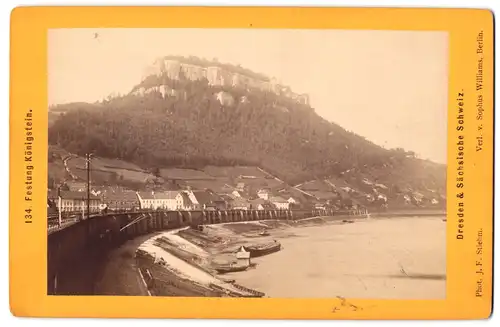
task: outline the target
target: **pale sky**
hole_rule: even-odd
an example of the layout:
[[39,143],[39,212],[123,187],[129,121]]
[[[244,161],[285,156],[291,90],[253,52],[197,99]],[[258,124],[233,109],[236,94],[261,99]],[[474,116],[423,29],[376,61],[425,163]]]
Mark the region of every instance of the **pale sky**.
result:
[[387,148],[401,147],[415,152],[422,158],[446,164],[448,72],[448,35],[444,32],[319,30],[197,29],[140,29],[119,28],[115,29],[61,29],[49,31],[48,61],[49,83],[49,104],[73,102],[95,102],[114,92],[126,94],[140,81],[145,68],[158,57],[168,55],[198,56],[209,59],[216,58],[221,62],[240,65],[253,71],[274,77],[297,93],[309,93],[312,106],[320,116]]

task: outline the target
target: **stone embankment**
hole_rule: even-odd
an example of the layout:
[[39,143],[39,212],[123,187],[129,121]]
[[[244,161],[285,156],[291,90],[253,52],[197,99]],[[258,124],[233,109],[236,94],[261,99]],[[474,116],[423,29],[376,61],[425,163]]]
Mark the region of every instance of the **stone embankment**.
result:
[[[334,217],[315,217],[296,221],[281,221],[271,220],[248,222],[241,222],[200,226],[200,228],[185,228],[159,234],[149,239],[139,247],[136,255],[137,259],[137,264],[151,295],[170,296],[264,297],[264,293],[237,284],[231,279],[227,279],[217,272],[217,267],[224,266],[235,266],[239,264],[236,252],[243,247],[250,247],[262,244],[279,244],[278,239],[283,238],[293,237],[293,227],[300,227],[315,226],[328,223],[344,223],[353,221]],[[249,262],[247,269],[258,269],[256,264]],[[233,271],[229,275],[238,273]]]

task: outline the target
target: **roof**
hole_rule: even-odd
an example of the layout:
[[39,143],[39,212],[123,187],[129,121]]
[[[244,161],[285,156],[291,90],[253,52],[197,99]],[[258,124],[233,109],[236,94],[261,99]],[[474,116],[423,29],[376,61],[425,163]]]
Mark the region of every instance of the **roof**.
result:
[[[60,195],[62,199],[85,200],[87,199],[87,192],[67,191],[63,191],[61,190],[59,194]],[[58,195],[57,191],[50,191],[48,195],[49,198],[54,199],[58,197]],[[94,195],[91,193],[89,198],[92,200],[98,200],[101,198],[98,196]]]
[[75,186],[81,186],[86,187],[87,183],[83,181],[66,181],[65,183],[68,187]]
[[67,187],[70,191],[78,191],[83,192],[81,191],[86,191],[87,185],[87,183],[85,182],[75,181],[71,181],[65,183]]
[[240,198],[240,197],[235,195],[231,193],[232,194],[225,194],[225,196],[229,198],[233,201],[236,199]]
[[253,205],[260,205],[258,204],[265,205],[263,204],[267,203],[267,201],[263,199],[259,198],[258,199],[250,200],[249,202]]
[[231,196],[226,194],[219,195],[219,197],[224,201],[228,202],[232,202],[234,200],[232,196],[231,198]]
[[226,201],[223,198],[215,193],[208,191],[192,191],[197,200],[199,204],[209,204],[213,202],[215,202]]
[[232,195],[234,195],[235,192],[237,192],[241,198],[245,198],[249,199],[251,196],[251,195],[248,191],[240,190],[234,190]]
[[185,194],[189,199],[188,203],[195,205],[195,204],[199,204],[197,199],[193,192],[189,190],[188,191],[184,191],[183,194]]
[[212,203],[212,197],[210,193],[206,191],[192,191],[199,204],[209,204],[211,201]]
[[233,201],[232,205],[235,206],[246,206],[251,204],[245,199],[241,198],[237,198]]
[[171,200],[175,199],[180,192],[178,191],[163,191],[161,192],[138,192],[139,196],[143,199],[152,200],[158,199],[159,200]]
[[265,209],[270,210],[275,209],[275,206],[271,203],[267,202],[263,204],[262,203],[262,207]]
[[273,196],[275,197],[271,197],[269,200],[272,202],[289,202],[283,198],[279,196]]
[[102,190],[101,191],[101,196],[102,194],[104,200],[111,201],[138,201],[138,199],[135,191],[130,190],[116,189],[107,188]]
[[193,203],[190,198],[188,194],[184,192],[181,192],[181,195],[183,199],[184,204],[187,205],[193,205]]

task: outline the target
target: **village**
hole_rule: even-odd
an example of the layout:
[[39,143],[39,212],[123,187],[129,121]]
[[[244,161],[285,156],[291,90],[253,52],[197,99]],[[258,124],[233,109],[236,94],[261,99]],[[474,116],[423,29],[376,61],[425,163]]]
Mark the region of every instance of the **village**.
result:
[[[268,188],[263,188],[253,191],[243,183],[238,183],[234,188],[226,184],[226,190],[216,191],[209,189],[194,190],[188,189],[134,191],[121,186],[91,186],[90,193],[87,197],[87,183],[79,181],[69,181],[57,190],[48,190],[48,205],[49,213],[58,211],[75,213],[80,212],[84,213],[87,207],[87,200],[91,201],[89,207],[91,212],[114,211],[158,210],[171,211],[196,211],[201,210],[205,211],[230,210],[262,210],[325,209],[329,207],[333,209],[341,209],[328,201],[312,203],[312,201],[304,202],[288,193],[274,192]],[[352,206],[352,209],[357,209],[357,206]]]
[[[67,213],[73,216],[86,216],[86,211],[93,213],[147,210],[176,211],[257,211],[295,211],[359,212],[415,208],[438,208],[445,202],[442,196],[434,190],[395,189],[374,180],[351,169],[342,173],[340,178],[331,177],[323,180],[312,180],[295,185],[291,185],[259,167],[244,166],[224,167],[208,166],[202,169],[168,168],[155,169],[150,172],[125,162],[97,157],[93,158],[90,171],[87,171],[85,159],[64,151],[53,156],[49,164],[53,166],[53,177],[49,178],[48,193],[48,215],[52,216],[59,213]],[[86,182],[90,173],[90,184]],[[60,177],[56,183],[54,177]]]

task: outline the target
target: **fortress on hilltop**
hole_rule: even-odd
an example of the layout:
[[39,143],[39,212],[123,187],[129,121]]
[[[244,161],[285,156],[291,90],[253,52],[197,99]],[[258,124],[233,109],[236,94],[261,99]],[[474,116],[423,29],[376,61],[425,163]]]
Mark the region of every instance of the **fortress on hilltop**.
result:
[[291,88],[280,84],[273,78],[269,78],[261,74],[255,73],[240,66],[219,63],[215,60],[211,61],[195,57],[166,56],[157,59],[145,69],[143,76],[143,80],[152,75],[160,76],[165,75],[172,80],[177,80],[184,78],[193,81],[206,79],[211,86],[223,86],[244,88],[248,90],[257,89],[261,91],[270,92],[293,99],[302,104],[309,105],[309,96],[306,94],[299,94],[292,92]]

